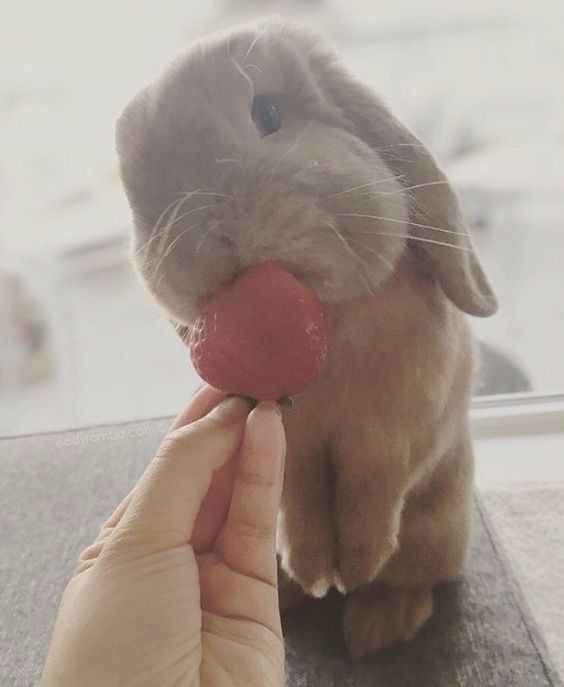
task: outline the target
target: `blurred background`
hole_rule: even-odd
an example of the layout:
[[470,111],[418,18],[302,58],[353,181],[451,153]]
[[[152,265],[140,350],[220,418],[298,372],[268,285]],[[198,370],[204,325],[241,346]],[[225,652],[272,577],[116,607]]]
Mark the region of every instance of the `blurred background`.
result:
[[125,103],[193,38],[212,30],[272,12],[308,22],[328,34],[340,47],[350,68],[388,101],[392,108],[428,144],[456,185],[475,232],[480,251],[501,299],[501,311],[494,319],[472,321],[485,355],[478,394],[530,392],[549,394],[564,390],[564,3],[560,0],[427,0],[423,3],[410,0],[220,0],[198,3],[187,0],[110,0],[94,3],[66,0],[2,0],[0,7],[0,130],[3,136],[0,163],[0,434],[20,434],[173,414],[199,383],[177,336],[134,276],[126,256],[131,217],[118,178],[113,142],[115,120]]

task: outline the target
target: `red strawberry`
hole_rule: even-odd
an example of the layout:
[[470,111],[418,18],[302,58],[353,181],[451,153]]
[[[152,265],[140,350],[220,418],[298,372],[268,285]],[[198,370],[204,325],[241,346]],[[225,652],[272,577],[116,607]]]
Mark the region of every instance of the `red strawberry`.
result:
[[199,375],[210,384],[227,392],[251,397],[260,400],[272,400],[299,393],[318,375],[325,361],[327,353],[327,336],[321,306],[314,292],[288,272],[280,262],[268,261],[250,267],[243,271],[233,283],[217,291],[202,304],[201,311],[191,331],[189,343],[192,361]]

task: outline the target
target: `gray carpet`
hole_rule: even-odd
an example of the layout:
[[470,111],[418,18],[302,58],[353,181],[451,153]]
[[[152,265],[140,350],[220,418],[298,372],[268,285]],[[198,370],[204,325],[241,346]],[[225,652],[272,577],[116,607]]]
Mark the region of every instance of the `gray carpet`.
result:
[[[166,420],[65,433],[0,440],[0,512],[1,516],[0,601],[0,686],[29,687],[37,683],[62,590],[79,552],[96,533],[103,520],[133,484],[162,437],[167,424]],[[320,602],[305,602],[287,614],[284,623],[286,640],[288,684],[294,687],[539,687],[560,684],[546,657],[546,651],[491,532],[485,514],[477,502],[472,554],[463,580],[436,591],[436,613],[414,642],[357,663],[347,658],[341,641],[338,595]]]
[[515,576],[529,604],[531,612],[545,641],[552,660],[561,678],[564,673],[564,481],[551,480],[546,482],[527,482],[491,484],[480,492],[489,517],[499,535]]

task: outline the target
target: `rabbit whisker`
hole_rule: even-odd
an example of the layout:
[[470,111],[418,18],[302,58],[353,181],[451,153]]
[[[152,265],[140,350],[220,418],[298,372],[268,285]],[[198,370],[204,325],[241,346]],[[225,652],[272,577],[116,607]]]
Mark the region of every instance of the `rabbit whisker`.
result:
[[[355,198],[371,198],[385,197],[389,198],[395,196],[403,196],[404,193],[409,195],[409,192],[419,188],[441,185],[447,185],[449,181],[443,180],[438,181],[427,182],[404,187],[398,190],[392,191],[385,191],[369,190],[356,194],[355,193]],[[410,197],[411,205],[423,204],[415,196]],[[400,202],[403,204],[403,198]]]
[[[386,265],[390,270],[394,270],[394,265],[388,260],[381,255],[380,252],[362,243],[362,249],[367,251],[372,254],[378,259]],[[358,243],[362,240],[353,236],[349,236],[349,241],[353,241]]]
[[135,250],[139,254],[146,250],[151,243],[158,238],[162,236],[169,231],[168,224],[165,228],[150,238],[144,243]]
[[[410,235],[406,237],[408,241],[418,241],[422,243],[427,243],[446,247],[467,252],[474,252],[473,247],[461,246],[457,245],[417,236]],[[377,231],[348,229],[349,231],[358,234],[389,237],[396,238],[401,238],[396,234],[389,232],[383,232]]]
[[439,180],[417,184],[401,188],[400,190],[387,192],[378,192],[382,195],[396,195],[405,192],[411,191],[420,188],[442,185],[448,185],[449,182],[446,180]]
[[364,184],[352,187],[343,191],[342,191],[325,196],[324,199],[327,199],[340,196],[362,189],[372,186],[380,184],[397,179],[397,175],[393,175],[395,176],[388,177],[374,181]]
[[241,160],[234,158],[217,158],[214,160],[217,164],[230,163],[235,163],[239,165],[242,173],[242,176],[245,176],[246,173],[243,164]]
[[199,242],[196,248],[194,253],[195,257],[198,257],[199,253],[200,250],[204,243],[210,235],[210,234],[214,233],[214,229],[213,225],[210,225],[209,229],[207,231]]
[[401,143],[397,143],[386,146],[381,146],[374,149],[378,150],[386,150],[398,147],[421,148],[425,148],[425,145],[422,143],[403,142]]
[[[366,266],[360,257],[348,242],[344,236],[335,225],[328,221],[321,219],[321,222],[332,230],[343,245],[351,257],[358,262],[366,270]],[[353,262],[353,268],[358,277],[360,278],[365,288],[372,297],[375,295],[362,273],[356,267]]]
[[257,70],[262,76],[263,72],[263,71],[258,65],[250,63],[245,65],[245,68],[253,68]]
[[170,254],[179,241],[184,236],[190,231],[196,227],[200,225],[200,223],[196,223],[191,225],[178,234],[172,241],[164,252],[160,258],[158,263],[156,267],[153,272],[153,277],[154,279],[164,261]]
[[290,148],[283,153],[276,163],[271,173],[269,181],[272,182],[275,174],[278,168],[282,161],[299,147],[299,142],[305,135],[311,126],[311,122],[308,123],[296,137],[294,144],[290,146]]
[[172,229],[176,224],[187,216],[195,212],[216,207],[216,204],[209,204],[195,208],[194,208],[181,214],[180,216],[177,216],[179,210],[181,205],[177,207],[166,228],[166,234],[161,240],[158,247],[158,253],[164,250],[168,240],[170,233]]
[[157,251],[160,252],[164,249],[165,246],[171,231],[176,221],[179,212],[188,198],[181,197],[179,203],[175,207],[168,219],[162,232],[160,231],[161,239],[158,245]]
[[250,90],[250,100],[252,101],[254,97],[255,92],[254,85],[252,81],[246,72],[240,66],[235,58],[231,57],[230,60],[234,65],[236,69],[239,73],[242,76],[249,86]]
[[345,217],[353,217],[393,222],[396,223],[435,231],[453,235],[471,237],[472,235],[467,232],[460,232],[446,229],[430,225],[418,223],[408,220],[402,220],[395,218],[357,213],[336,213],[336,216]]
[[391,193],[376,191],[372,191],[368,190],[354,195],[355,200],[372,199],[378,199],[385,195],[388,200],[388,204],[392,204],[404,210],[405,204],[405,199],[399,196],[399,193],[395,192]]
[[[175,219],[175,214],[173,213],[163,228],[155,234],[153,233],[157,228],[160,221],[168,209],[170,209],[172,205],[177,204],[175,211],[176,212],[188,198],[187,196],[183,196],[167,206],[157,221],[149,239],[139,247],[136,250],[138,254],[145,250],[152,242],[158,238],[168,234],[176,222],[184,216],[183,214],[179,219]],[[203,206],[207,208],[212,206]],[[160,248],[162,250],[163,246],[162,244]],[[227,194],[219,194],[223,196]],[[196,209],[202,209],[201,207]]]
[[416,157],[409,158],[401,157],[398,155],[393,155],[389,153],[386,153],[384,158],[387,163],[415,164],[418,162],[418,158]]
[[251,52],[257,42],[261,36],[261,35],[262,34],[258,33],[255,37],[251,42],[244,56],[244,60],[248,59]]
[[193,195],[208,195],[222,197],[232,197],[232,194],[230,194],[214,191],[208,191],[203,189],[201,190],[192,191],[184,192],[175,192],[175,195],[180,195],[185,198],[189,198]]
[[167,205],[156,220],[150,233],[150,237],[158,230],[161,222],[164,218],[167,212],[173,208],[177,204],[182,202],[182,198],[179,198],[172,201]]
[[185,217],[195,212],[216,207],[216,204],[207,204],[209,205],[205,205],[195,208],[194,208],[183,213],[174,220],[174,224],[178,223],[181,220]]
[[278,160],[273,169],[270,178],[270,182],[272,182],[274,176],[281,162],[289,155],[293,152],[299,147],[297,141],[287,150],[285,152]]

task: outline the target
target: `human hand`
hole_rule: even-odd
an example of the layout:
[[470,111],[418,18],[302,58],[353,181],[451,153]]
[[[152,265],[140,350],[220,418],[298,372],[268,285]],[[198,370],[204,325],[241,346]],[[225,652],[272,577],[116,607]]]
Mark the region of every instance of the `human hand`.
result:
[[81,553],[77,567],[63,595],[40,687],[92,687],[245,686],[281,686],[284,678],[283,647],[278,607],[275,541],[277,511],[281,495],[285,439],[277,404],[262,403],[251,412],[248,401],[236,396],[215,407],[226,395],[205,385],[179,416],[139,481],[103,527],[96,541]]

